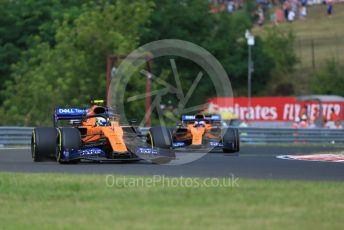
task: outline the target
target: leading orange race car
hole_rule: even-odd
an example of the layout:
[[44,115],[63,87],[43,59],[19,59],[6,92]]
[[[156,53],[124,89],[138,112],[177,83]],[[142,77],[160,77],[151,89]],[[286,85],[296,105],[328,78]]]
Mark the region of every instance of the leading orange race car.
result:
[[[96,100],[91,103],[90,108],[56,108],[54,114],[54,127],[39,127],[34,129],[31,142],[32,157],[34,161],[56,160],[60,163],[76,163],[82,160],[97,161],[126,161],[149,160],[154,163],[159,163],[168,162],[176,157],[172,148],[164,146],[153,146],[146,141],[146,135],[143,135],[137,127],[129,125],[125,126],[120,125],[119,120],[119,116],[109,108],[101,105],[105,102],[101,100]],[[68,121],[69,126],[59,126],[59,122]]]

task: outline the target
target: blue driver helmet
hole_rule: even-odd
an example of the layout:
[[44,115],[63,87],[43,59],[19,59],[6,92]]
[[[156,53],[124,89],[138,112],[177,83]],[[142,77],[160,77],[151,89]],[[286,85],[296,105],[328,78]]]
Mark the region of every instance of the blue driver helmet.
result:
[[97,117],[96,120],[96,125],[99,126],[106,126],[107,123],[105,118],[101,117]]
[[205,122],[203,121],[195,121],[194,126],[195,127],[205,127]]

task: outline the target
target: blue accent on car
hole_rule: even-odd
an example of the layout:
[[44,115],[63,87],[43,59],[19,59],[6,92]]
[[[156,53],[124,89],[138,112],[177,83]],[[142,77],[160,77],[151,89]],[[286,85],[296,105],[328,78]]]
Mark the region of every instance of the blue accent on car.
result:
[[209,142],[209,146],[212,147],[223,147],[223,143],[221,142]]
[[141,154],[154,155],[158,155],[158,150],[153,148],[148,148],[140,147],[136,149],[136,154]]
[[215,121],[221,121],[222,119],[221,120],[221,115],[215,114],[213,115],[211,115],[210,120]]
[[55,111],[55,118],[56,120],[69,119],[80,119],[85,116],[87,115],[89,109],[87,108],[56,108]]
[[63,153],[64,158],[67,159],[68,159],[70,155],[69,152],[69,151],[64,150]]
[[86,149],[83,149],[79,150],[79,154],[82,156],[104,156],[105,158],[105,154],[103,150],[98,148],[90,148]]
[[182,121],[190,121],[195,120],[195,116],[191,115],[182,115]]
[[[220,121],[222,120],[221,115],[217,114],[212,114],[214,115],[206,116],[205,115],[204,120],[213,121]],[[182,115],[182,121],[193,121],[198,120],[194,115]]]
[[70,151],[64,150],[63,154],[65,160],[71,160],[86,157],[92,157],[96,156],[101,157],[106,157],[106,155],[104,151],[102,149],[98,148],[89,148],[85,149],[75,150]]
[[176,148],[180,147],[184,147],[185,145],[185,143],[183,142],[175,142],[171,145]]

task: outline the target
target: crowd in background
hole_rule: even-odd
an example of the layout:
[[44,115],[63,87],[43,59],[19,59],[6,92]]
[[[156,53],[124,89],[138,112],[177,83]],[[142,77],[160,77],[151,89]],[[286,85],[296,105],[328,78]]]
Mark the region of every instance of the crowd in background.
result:
[[212,13],[225,12],[225,11],[231,13],[237,10],[242,8],[244,3],[244,0],[210,0],[210,10]]
[[292,126],[294,128],[323,128],[338,129],[342,129],[340,113],[336,112],[334,108],[331,109],[331,112],[329,117],[320,117],[319,114],[319,110],[315,110],[313,114],[309,114],[309,110],[306,104],[301,110],[299,115],[295,120]]
[[[277,25],[282,22],[287,22],[292,23],[294,20],[299,19],[304,20],[307,16],[307,7],[311,5],[320,4],[326,5],[326,12],[330,17],[333,13],[333,3],[338,2],[344,2],[344,0],[256,0],[256,9],[252,16],[257,25],[261,26],[267,23],[270,23],[274,25]],[[245,0],[209,0],[210,6],[210,10],[212,13],[225,12],[233,13],[237,10],[242,8]]]

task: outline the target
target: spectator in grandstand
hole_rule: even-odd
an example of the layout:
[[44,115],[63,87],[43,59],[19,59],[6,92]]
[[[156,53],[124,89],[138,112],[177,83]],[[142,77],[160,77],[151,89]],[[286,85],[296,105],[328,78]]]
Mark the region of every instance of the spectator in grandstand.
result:
[[331,16],[333,13],[333,0],[327,0],[327,12],[328,16]]
[[220,5],[220,12],[221,12],[225,11],[226,7],[224,2],[223,1]]
[[295,129],[300,127],[300,118],[298,117],[297,116],[292,126],[292,128],[294,128]]
[[290,0],[290,7],[293,12],[294,10],[294,13],[298,11],[298,9],[299,1],[297,0]]
[[300,10],[300,19],[304,19],[307,15],[307,0],[300,0],[301,7]]
[[217,13],[226,11],[230,13],[231,13],[239,9],[243,6],[244,3],[243,0],[209,0],[210,6],[210,12],[213,13]]
[[211,4],[210,7],[210,12],[213,13],[217,13],[218,12],[217,7],[215,4]]
[[284,18],[283,14],[283,10],[279,8],[277,8],[274,13],[275,21],[272,20],[275,25],[277,25],[281,22],[283,21],[283,16]]
[[340,118],[338,114],[336,113],[334,108],[331,109],[330,117],[327,121],[326,119],[325,126],[325,128],[336,128],[336,124],[339,122],[340,125]]
[[333,122],[337,122],[335,121],[339,120],[339,117],[337,113],[336,113],[334,108],[331,109],[330,120]]
[[258,16],[258,20],[257,22],[259,26],[262,26],[264,22],[265,18],[264,17],[264,13],[261,5],[256,6],[258,7],[257,11],[256,12],[257,18]]
[[307,116],[305,113],[303,116],[302,114],[300,126],[302,128],[308,128],[307,117]]
[[288,21],[288,17],[290,8],[290,4],[289,0],[285,0],[283,3],[282,8],[284,12],[284,17],[286,21]]
[[298,2],[297,0],[289,0],[289,5],[288,18],[288,22],[290,23],[294,21],[295,19],[297,10]]
[[324,128],[330,128],[330,126],[327,119],[325,117],[324,122]]
[[336,120],[335,124],[335,128],[338,129],[342,129],[343,128],[341,124],[340,120]]
[[227,10],[230,14],[231,13],[235,11],[235,8],[234,1],[229,1],[227,4]]
[[295,17],[295,12],[292,10],[290,10],[288,14],[288,22],[291,23],[294,21]]
[[310,114],[310,119],[313,119],[315,121],[319,119],[319,111],[318,107],[315,107],[311,115]]
[[306,105],[304,105],[299,114],[300,119],[301,118],[305,115],[307,118],[308,112],[308,106]]
[[317,128],[317,127],[313,119],[310,119],[308,128]]
[[276,11],[274,10],[270,15],[270,20],[272,25],[278,25],[278,23],[276,17]]

